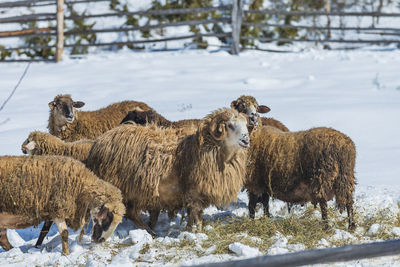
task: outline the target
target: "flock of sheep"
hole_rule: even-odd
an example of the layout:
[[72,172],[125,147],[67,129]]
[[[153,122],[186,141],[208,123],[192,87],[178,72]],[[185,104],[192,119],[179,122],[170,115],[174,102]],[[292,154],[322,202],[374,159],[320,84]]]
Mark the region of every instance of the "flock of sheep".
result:
[[[287,202],[288,206],[309,202],[320,205],[323,223],[327,224],[327,202],[335,197],[337,206],[341,211],[347,209],[350,230],[355,228],[353,213],[354,171],[356,151],[353,141],[344,134],[330,128],[315,128],[305,131],[291,132],[280,122],[272,118],[262,118],[259,114],[271,111],[267,106],[259,105],[254,97],[242,96],[231,103],[231,108],[223,108],[213,112],[201,120],[168,121],[145,103],[133,101],[120,102],[96,111],[87,112],[76,110],[85,104],[80,101],[73,101],[70,95],[58,95],[50,102],[49,133],[35,131],[31,133],[22,145],[22,152],[30,156],[0,156],[0,245],[6,250],[12,249],[6,234],[6,228],[23,228],[45,222],[35,246],[40,246],[54,221],[61,235],[63,254],[69,254],[67,226],[75,230],[82,229],[80,239],[84,233],[84,225],[93,219],[92,238],[93,242],[102,242],[111,235],[124,216],[132,220],[136,225],[152,234],[160,212],[167,212],[171,219],[180,211],[187,220],[187,228],[201,230],[203,210],[210,205],[222,207],[235,201],[240,190],[246,189],[249,196],[249,216],[254,218],[257,202],[263,204],[265,214],[269,216],[269,198],[276,198]],[[150,216],[148,224],[141,219],[141,212],[148,212]]]

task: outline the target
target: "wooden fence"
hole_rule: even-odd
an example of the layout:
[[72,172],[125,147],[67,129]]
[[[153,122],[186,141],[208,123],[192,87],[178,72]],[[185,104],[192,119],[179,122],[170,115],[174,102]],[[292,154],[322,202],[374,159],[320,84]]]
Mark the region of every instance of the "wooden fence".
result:
[[[273,10],[268,9],[260,10],[243,10],[243,0],[233,0],[232,5],[212,7],[185,9],[151,10],[131,12],[113,12],[100,14],[64,15],[64,4],[72,5],[93,2],[107,2],[107,0],[64,0],[42,0],[18,1],[0,3],[0,8],[31,7],[54,6],[54,13],[41,13],[0,18],[0,24],[38,22],[45,21],[55,23],[57,27],[32,28],[15,31],[0,31],[0,39],[5,38],[28,37],[42,37],[51,36],[57,40],[54,45],[28,45],[17,47],[0,47],[0,53],[38,49],[48,49],[55,50],[55,58],[45,59],[22,59],[0,60],[4,62],[17,61],[61,61],[64,48],[122,46],[173,41],[209,37],[225,38],[228,42],[222,47],[230,50],[232,54],[236,54],[245,49],[258,49],[254,42],[260,44],[273,42],[288,43],[299,42],[356,44],[389,44],[396,43],[400,45],[400,22],[398,27],[376,27],[372,25],[368,27],[361,27],[331,26],[331,17],[367,17],[374,18],[395,17],[400,19],[400,13],[364,12],[332,12],[328,7],[326,11],[308,12]],[[215,24],[230,25],[231,31],[198,33],[176,36],[125,41],[76,43],[69,44],[65,43],[65,37],[86,34],[129,32],[162,29],[170,27],[206,25]],[[222,14],[219,18],[170,22],[133,27],[108,28],[80,30],[64,30],[64,22],[79,19],[88,19],[131,16],[163,16],[185,14],[211,13],[209,12],[218,12]],[[304,37],[300,38],[286,37],[274,37],[252,36],[243,34],[243,27],[248,27],[271,30],[276,29],[290,29],[320,31],[326,32],[322,38],[314,38]],[[245,19],[252,15],[259,15],[280,17],[289,16],[295,16],[307,18],[326,17],[327,21],[326,26],[316,25],[295,25],[279,23],[256,23]],[[375,38],[363,39],[357,39],[331,38],[331,33],[336,31],[341,32],[352,31],[363,35],[373,34]],[[246,46],[246,42],[253,42],[253,47]]]

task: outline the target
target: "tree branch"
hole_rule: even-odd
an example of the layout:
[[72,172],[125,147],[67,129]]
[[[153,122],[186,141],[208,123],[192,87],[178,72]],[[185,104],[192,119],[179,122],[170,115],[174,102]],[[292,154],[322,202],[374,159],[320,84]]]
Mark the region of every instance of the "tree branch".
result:
[[7,103],[8,103],[11,98],[14,94],[17,89],[25,76],[28,70],[31,63],[28,63],[28,64],[25,69],[17,84],[16,85],[9,96],[0,107],[0,111],[2,111]]

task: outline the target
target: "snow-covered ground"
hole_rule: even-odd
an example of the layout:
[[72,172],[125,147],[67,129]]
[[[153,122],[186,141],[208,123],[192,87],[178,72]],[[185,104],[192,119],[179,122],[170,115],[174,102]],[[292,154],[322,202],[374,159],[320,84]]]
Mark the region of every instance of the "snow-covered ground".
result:
[[[139,52],[122,51],[115,53],[103,53],[90,55],[85,58],[73,60],[67,58],[59,64],[32,63],[26,76],[14,96],[0,114],[0,122],[9,119],[7,123],[0,125],[0,155],[21,155],[20,146],[32,130],[46,130],[49,109],[47,104],[59,93],[70,93],[74,99],[86,102],[84,110],[94,110],[114,102],[128,99],[143,101],[171,120],[201,118],[216,108],[229,106],[230,102],[243,94],[254,95],[261,104],[267,105],[272,109],[268,115],[283,122],[290,130],[295,131],[318,126],[332,127],[350,136],[357,146],[356,178],[358,182],[355,201],[356,211],[360,217],[371,217],[385,214],[391,222],[390,227],[386,225],[375,225],[360,243],[374,241],[373,234],[383,228],[394,237],[400,236],[400,229],[393,227],[399,213],[400,191],[400,74],[400,50],[381,50],[372,48],[364,51],[335,52],[312,50],[300,53],[280,54],[246,52],[236,57],[222,51]],[[65,257],[60,255],[61,244],[55,227],[51,229],[50,237],[45,240],[45,248],[40,250],[32,248],[40,231],[36,228],[8,232],[9,240],[16,248],[8,252],[0,251],[0,265],[24,266],[29,265],[72,265],[85,264],[89,266],[114,265],[149,265],[188,264],[235,259],[259,255],[259,250],[236,243],[230,245],[231,254],[213,254],[212,249],[202,247],[202,240],[207,239],[207,234],[197,234],[183,233],[178,218],[171,223],[165,215],[160,218],[157,230],[160,237],[154,240],[127,221],[118,227],[115,235],[106,243],[99,245],[90,244],[89,236],[84,244],[77,244],[75,234],[70,235],[71,256]],[[0,104],[6,99],[27,65],[26,64],[0,64]],[[277,233],[276,242],[267,253],[273,254],[304,249],[304,244],[288,245],[288,238]],[[247,216],[245,193],[240,193],[238,202],[227,208],[232,216]],[[396,257],[348,263],[352,266],[399,265]],[[352,240],[352,234],[338,229],[330,240],[321,240],[321,247],[333,246],[335,238]],[[283,202],[273,201],[272,212],[276,216],[287,216]],[[205,211],[206,219],[213,221],[224,212],[212,207]],[[201,254],[179,249],[181,242],[194,242],[194,246]]]

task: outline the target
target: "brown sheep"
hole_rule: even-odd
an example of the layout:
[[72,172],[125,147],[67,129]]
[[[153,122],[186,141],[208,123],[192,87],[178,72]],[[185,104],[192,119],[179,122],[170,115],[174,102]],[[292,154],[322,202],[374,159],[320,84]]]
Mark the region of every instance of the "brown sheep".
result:
[[277,120],[273,118],[269,118],[261,117],[261,125],[266,126],[271,126],[279,129],[284,132],[289,132],[289,130],[284,124]]
[[[287,133],[289,130],[286,126],[279,121],[271,118],[260,117],[258,113],[267,113],[271,110],[269,107],[262,105],[260,106],[254,97],[242,95],[236,100],[231,103],[231,107],[242,113],[247,115],[251,118],[249,126],[249,132],[252,133],[259,125],[259,120],[261,120],[261,125],[266,126],[270,126],[275,127]],[[255,203],[265,203],[270,198],[264,195],[264,200],[261,196]],[[289,213],[293,204],[291,203],[287,203]]]
[[21,149],[24,154],[35,155],[53,155],[68,156],[83,162],[86,160],[90,150],[94,142],[93,140],[80,140],[73,142],[65,142],[58,138],[48,133],[36,131],[30,133],[28,137],[22,145]]
[[[80,140],[73,142],[65,142],[58,138],[48,133],[38,132],[40,131],[36,131],[31,133],[22,145],[21,149],[24,154],[35,155],[53,155],[68,156],[83,162],[86,160],[90,150],[94,142],[93,140]],[[35,243],[35,247],[39,247],[42,243],[48,232],[53,222],[51,221],[45,221],[36,244]]]
[[93,242],[102,242],[110,236],[121,221],[125,211],[120,190],[108,183],[99,179],[81,163],[71,158],[58,156],[1,156],[0,161],[0,189],[2,193],[0,197],[0,244],[6,251],[12,248],[7,238],[6,228],[20,229],[39,224],[42,220],[53,221],[57,224],[61,237],[63,254],[69,254],[68,243],[68,233],[67,226],[75,230],[82,228],[87,219],[89,210],[94,222],[92,238]]
[[133,101],[125,101],[112,104],[104,108],[94,111],[78,111],[77,108],[81,108],[86,103],[79,101],[73,101],[70,95],[58,95],[49,103],[50,113],[48,127],[51,134],[58,137],[63,140],[70,142],[82,139],[94,139],[103,133],[119,125],[120,122],[130,110],[148,110],[152,109],[144,103]]
[[284,132],[270,126],[262,126],[251,134],[252,144],[249,151],[248,181],[245,186],[249,194],[249,217],[254,218],[256,204],[261,196],[265,214],[269,216],[269,197],[273,197],[290,203],[299,204],[310,202],[315,205],[320,204],[323,222],[327,224],[327,201],[336,198],[336,204],[341,212],[345,207],[348,213],[349,229],[354,229],[355,225],[353,213],[353,196],[355,181],[354,172],[356,152],[355,145],[349,137],[340,132],[330,128],[314,128],[309,130],[296,132]]
[[[244,176],[246,164],[246,151],[240,147],[248,148],[249,144],[248,132],[246,126],[247,120],[244,116],[231,109],[221,109],[207,116],[201,123],[196,133],[188,136],[181,140],[177,136],[175,128],[160,128],[154,125],[147,127],[142,127],[130,124],[123,125],[107,132],[97,139],[90,152],[86,165],[102,178],[110,182],[121,189],[127,209],[127,217],[134,221],[139,228],[143,228],[152,233],[151,227],[154,227],[160,210],[175,211],[187,206],[189,210],[189,228],[196,219],[201,229],[201,214],[203,209],[211,204],[219,205],[228,204],[232,201],[236,200],[237,194],[244,184]],[[150,211],[150,227],[145,224],[140,217],[141,211]]]

